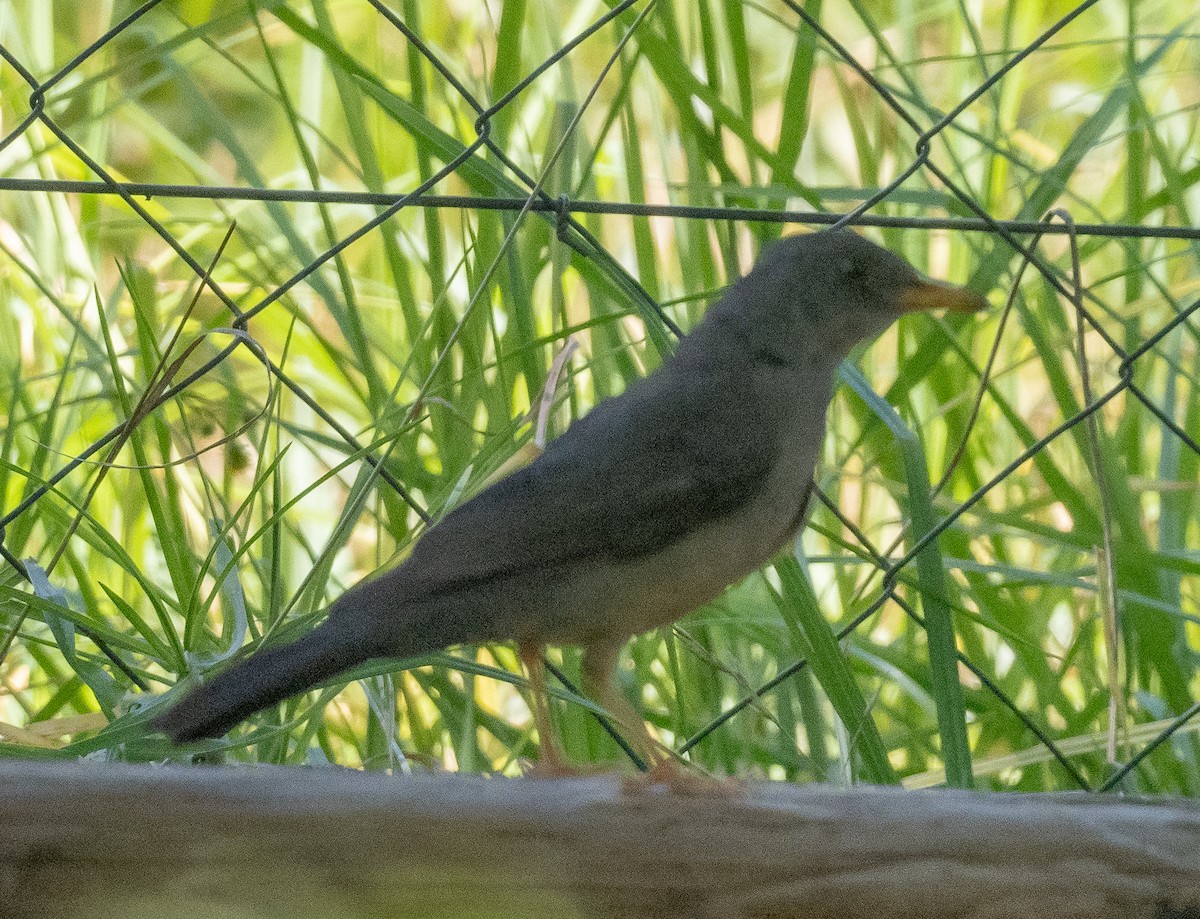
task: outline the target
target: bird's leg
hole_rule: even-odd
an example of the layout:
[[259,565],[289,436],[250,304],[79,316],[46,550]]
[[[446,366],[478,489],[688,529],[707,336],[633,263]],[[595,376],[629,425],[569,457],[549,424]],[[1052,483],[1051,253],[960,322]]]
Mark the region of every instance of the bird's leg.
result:
[[623,728],[634,750],[643,760],[652,774],[662,768],[671,768],[674,762],[665,754],[650,733],[640,713],[617,689],[613,680],[620,652],[625,641],[595,643],[588,645],[584,651],[581,667],[581,674],[584,691],[603,706],[615,719],[619,727]]
[[559,777],[576,773],[567,763],[551,726],[545,676],[545,670],[542,658],[541,646],[536,642],[518,641],[518,652],[528,677],[532,702],[531,706],[539,742],[539,761],[533,773],[540,777]]
[[626,737],[647,766],[646,773],[623,779],[622,788],[627,793],[642,792],[655,785],[665,785],[674,792],[685,795],[725,795],[741,793],[741,786],[726,780],[716,779],[702,772],[687,768],[653,737],[640,713],[618,690],[613,680],[620,650],[625,642],[605,642],[588,645],[584,651],[581,673],[584,690],[604,707],[626,731]]

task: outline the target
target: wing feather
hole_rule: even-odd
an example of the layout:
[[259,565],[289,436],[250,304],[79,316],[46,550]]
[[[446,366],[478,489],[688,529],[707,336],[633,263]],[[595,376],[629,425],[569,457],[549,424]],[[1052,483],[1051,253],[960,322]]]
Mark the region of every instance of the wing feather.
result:
[[726,374],[698,373],[685,367],[661,371],[635,384],[620,397],[602,403],[558,438],[537,460],[462,504],[425,535],[401,570],[405,590],[420,593],[435,592],[477,580],[540,567],[556,567],[584,557],[629,558],[652,553],[744,504],[763,486],[776,450],[774,430],[745,382]]

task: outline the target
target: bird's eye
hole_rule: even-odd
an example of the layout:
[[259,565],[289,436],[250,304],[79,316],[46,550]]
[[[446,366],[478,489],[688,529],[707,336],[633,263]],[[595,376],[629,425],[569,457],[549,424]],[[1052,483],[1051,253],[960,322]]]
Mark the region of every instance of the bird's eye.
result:
[[865,290],[868,280],[868,271],[859,260],[849,256],[845,256],[839,260],[835,267],[836,275],[843,290],[850,291],[860,294]]

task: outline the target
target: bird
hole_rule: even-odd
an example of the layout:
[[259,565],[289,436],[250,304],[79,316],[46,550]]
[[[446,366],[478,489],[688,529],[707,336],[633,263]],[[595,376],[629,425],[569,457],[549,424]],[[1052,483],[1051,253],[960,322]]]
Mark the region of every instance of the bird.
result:
[[429,528],[401,564],[351,587],[333,602],[322,625],[292,643],[260,650],[199,685],[151,721],[177,744],[222,735],[250,715],[375,658],[403,660],[458,645],[513,641],[528,672],[541,757],[549,771],[568,770],[550,730],[541,651],[544,645],[580,646],[582,688],[625,729],[636,752],[652,770],[671,768],[672,760],[655,742],[637,710],[615,687],[613,678],[621,649],[631,636],[675,622],[767,563],[794,538],[803,524],[838,365],[856,345],[876,337],[907,312],[938,309],[967,313],[985,308],[988,301],[975,291],[929,278],[895,254],[848,229],[788,235],[765,248],[751,271],[736,281],[659,367],[571,424],[533,462],[478,492]]

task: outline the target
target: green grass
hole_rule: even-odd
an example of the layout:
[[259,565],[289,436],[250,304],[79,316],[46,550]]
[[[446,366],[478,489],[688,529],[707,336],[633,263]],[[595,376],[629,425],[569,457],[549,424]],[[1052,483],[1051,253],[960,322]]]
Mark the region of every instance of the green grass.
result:
[[[568,337],[580,342],[557,389],[549,436],[662,361],[675,340],[651,302],[686,329],[781,229],[776,224],[581,215],[600,250],[557,232],[553,215],[409,207],[334,257],[249,322],[255,350],[241,346],[177,398],[147,412],[142,398],[201,367],[231,343],[235,316],[140,215],[116,197],[6,190],[0,198],[0,515],[112,428],[129,424],[118,443],[99,450],[5,528],[4,549],[30,565],[36,588],[0,562],[0,755],[161,759],[169,749],[145,727],[144,705],[243,646],[302,633],[346,586],[405,555],[425,526],[415,504],[435,520],[529,450],[529,416]],[[818,502],[795,550],[678,625],[631,641],[619,679],[665,740],[678,746],[704,731],[687,756],[710,771],[800,781],[936,783],[1033,791],[1076,787],[1029,725],[1039,725],[1094,787],[1165,731],[1200,693],[1198,455],[1128,391],[1041,448],[895,572],[895,595],[843,636],[886,587],[876,556],[903,557],[966,498],[1082,408],[1075,308],[1031,268],[1020,275],[1006,321],[1001,310],[1021,267],[1011,248],[992,234],[890,229],[866,232],[937,276],[972,283],[998,306],[984,318],[908,318],[843,368],[817,482],[847,520]],[[782,4],[660,2],[622,48],[640,3],[541,75],[491,120],[491,138],[549,193],[591,200],[847,210],[912,161],[913,133]],[[474,144],[477,111],[364,0],[244,6],[173,0],[149,13],[49,90],[46,113],[116,179],[209,186],[407,192]],[[979,99],[933,141],[932,159],[993,216],[1035,220],[1062,206],[1079,222],[1192,225],[1200,169],[1195,164],[1197,31],[1186,4],[1105,1],[1090,9]],[[352,679],[292,700],[208,748],[230,761],[515,772],[539,750],[514,649],[498,645],[362,667]],[[922,125],[932,124],[1070,8],[1014,2],[913,4],[826,0],[805,7],[885,83]],[[138,201],[245,311],[379,212],[370,206],[165,198]],[[604,3],[428,4],[397,0],[390,5],[485,108],[610,7]],[[1195,246],[1185,241],[1081,238],[1082,279],[1100,326],[1123,349],[1132,350],[1200,296]],[[44,80],[133,8],[128,3],[0,2],[0,44]],[[1200,439],[1195,325],[1185,323],[1133,364],[1133,384],[1179,428]],[[93,180],[90,169],[38,122],[0,151],[1,176]],[[1142,761],[1123,789],[1195,794],[1200,747],[1193,719]],[[554,685],[553,716],[572,757],[619,761],[589,702]],[[434,192],[519,197],[529,190],[492,151],[475,151]],[[969,216],[964,205],[923,171],[875,210],[894,216]],[[1119,359],[1095,330],[1085,336],[1094,396],[1119,383]],[[0,118],[6,132],[28,114],[28,89],[9,66],[0,67]],[[412,495],[407,502],[316,411],[330,412]],[[705,726],[802,657],[810,664],[714,729]],[[1038,252],[1070,282],[1070,253],[1062,237],[1044,237]],[[1115,575],[1108,603],[1096,571],[1107,531]],[[282,369],[316,408],[269,374],[260,357]],[[575,680],[577,651],[549,652]]]

